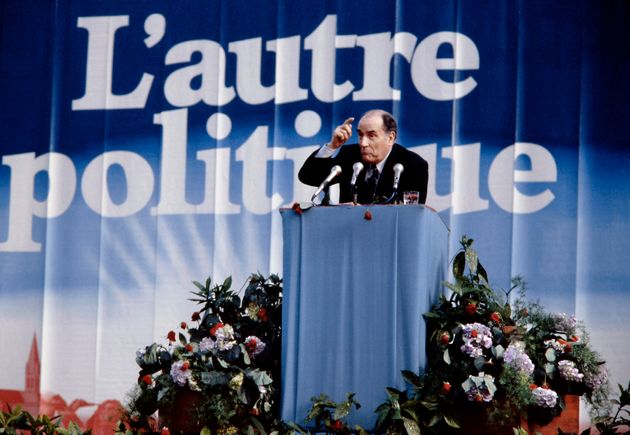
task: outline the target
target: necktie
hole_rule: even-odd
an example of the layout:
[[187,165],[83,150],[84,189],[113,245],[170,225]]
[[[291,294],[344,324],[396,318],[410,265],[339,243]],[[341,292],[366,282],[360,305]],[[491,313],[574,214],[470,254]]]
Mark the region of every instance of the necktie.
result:
[[376,188],[380,174],[378,168],[374,165],[372,165],[371,170],[371,174],[367,181],[368,181],[368,197],[370,198],[370,202],[374,201],[375,194],[376,192]]

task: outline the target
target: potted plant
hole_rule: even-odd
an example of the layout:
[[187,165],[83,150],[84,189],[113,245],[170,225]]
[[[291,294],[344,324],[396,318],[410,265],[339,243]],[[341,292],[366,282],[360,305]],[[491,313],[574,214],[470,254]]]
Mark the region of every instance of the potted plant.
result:
[[[538,430],[564,411],[566,394],[581,395],[592,407],[593,417],[608,415],[608,387],[606,367],[600,355],[591,348],[586,330],[573,316],[547,313],[540,304],[526,302],[525,297],[525,283],[519,278],[514,278],[510,289],[501,293],[494,291],[490,286],[487,274],[472,246],[473,241],[464,236],[461,240],[462,249],[454,258],[452,268],[455,283],[445,283],[448,291],[425,316],[428,328],[428,370],[420,375],[403,371],[403,376],[410,386],[408,392],[387,388],[388,398],[378,409],[377,432],[404,433],[477,433],[511,433],[514,427],[530,424]],[[510,295],[518,288],[519,296],[514,303],[510,303]]]
[[[282,282],[277,275],[266,278],[255,273],[250,278],[242,299],[231,290],[231,277],[220,284],[213,284],[209,277],[203,285],[195,281],[194,301],[202,307],[193,313],[189,322],[180,322],[179,331],[168,331],[165,343],[153,343],[138,350],[136,360],[140,368],[137,386],[134,390],[128,405],[127,426],[135,430],[157,431],[166,426],[170,433],[198,432],[204,428],[214,433],[235,433],[255,429],[263,433],[274,424],[277,404],[280,361]],[[153,418],[158,411],[158,422]]]

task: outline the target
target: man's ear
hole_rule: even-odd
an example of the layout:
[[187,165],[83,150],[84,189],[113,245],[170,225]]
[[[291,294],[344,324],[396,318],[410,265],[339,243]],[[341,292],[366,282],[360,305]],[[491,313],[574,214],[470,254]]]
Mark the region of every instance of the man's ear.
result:
[[390,144],[394,144],[396,139],[396,133],[393,131],[389,131],[388,136],[388,140],[392,143]]

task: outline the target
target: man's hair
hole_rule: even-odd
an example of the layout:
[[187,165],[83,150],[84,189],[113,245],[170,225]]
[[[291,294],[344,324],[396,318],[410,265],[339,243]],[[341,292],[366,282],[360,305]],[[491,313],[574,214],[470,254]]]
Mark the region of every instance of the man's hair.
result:
[[370,110],[363,114],[363,116],[380,114],[382,118],[384,129],[386,133],[394,132],[396,139],[397,137],[397,122],[391,113],[380,109],[374,109]]
[[392,132],[394,132],[395,136],[396,139],[397,137],[397,123],[394,117],[389,113],[385,111],[382,112],[382,117],[383,123],[385,130],[387,133]]

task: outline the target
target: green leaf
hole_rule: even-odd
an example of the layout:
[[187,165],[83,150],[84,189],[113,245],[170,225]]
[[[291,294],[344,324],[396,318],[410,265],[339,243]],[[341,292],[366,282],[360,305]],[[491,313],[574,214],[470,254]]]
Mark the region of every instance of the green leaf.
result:
[[465,253],[466,261],[469,267],[470,271],[472,275],[476,275],[477,273],[478,259],[477,252],[470,248],[466,249]]
[[232,282],[232,278],[233,277],[229,276],[224,280],[222,287],[226,290],[231,288]]
[[445,415],[444,416],[444,420],[448,426],[455,428],[460,428],[460,426],[455,419],[454,420],[451,416]]
[[417,422],[413,420],[406,417],[403,417],[403,423],[406,430],[409,435],[420,435],[421,431],[419,426]]
[[449,351],[448,347],[444,352],[443,355],[443,359],[446,364],[450,365],[451,363]]
[[457,279],[461,278],[463,276],[465,267],[465,254],[463,251],[458,253],[455,257],[453,261],[453,267],[452,269],[454,277]]
[[414,386],[418,387],[422,386],[422,381],[420,377],[415,373],[411,371],[407,370],[402,370],[401,373],[405,381]]
[[483,267],[479,261],[478,260],[477,267],[478,271],[478,275],[482,277],[483,279],[482,283],[487,285],[488,283],[488,278],[486,270]]
[[215,385],[223,385],[228,383],[231,378],[230,375],[224,372],[214,371],[207,372],[201,372],[201,381],[206,385],[212,386]]
[[428,425],[428,427],[431,427],[437,424],[442,419],[442,415],[438,414],[435,414],[431,419]]

